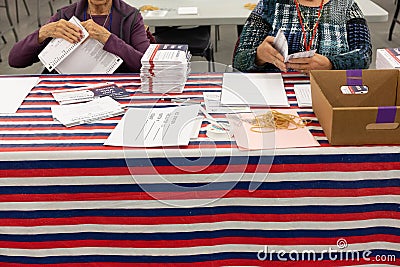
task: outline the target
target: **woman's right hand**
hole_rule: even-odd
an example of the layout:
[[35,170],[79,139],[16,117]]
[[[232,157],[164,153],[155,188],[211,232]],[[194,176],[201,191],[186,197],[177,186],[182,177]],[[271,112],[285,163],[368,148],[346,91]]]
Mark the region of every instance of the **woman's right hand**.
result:
[[39,29],[39,33],[38,42],[41,43],[47,39],[48,38],[62,38],[70,42],[71,43],[76,43],[80,41],[83,37],[83,33],[80,28],[72,23],[67,21],[63,19],[53,22],[44,25]]
[[262,65],[266,63],[270,63],[274,65],[282,71],[285,72],[288,71],[284,62],[284,57],[273,47],[274,37],[270,36],[267,36],[262,43],[258,46],[256,56],[256,64],[258,65]]

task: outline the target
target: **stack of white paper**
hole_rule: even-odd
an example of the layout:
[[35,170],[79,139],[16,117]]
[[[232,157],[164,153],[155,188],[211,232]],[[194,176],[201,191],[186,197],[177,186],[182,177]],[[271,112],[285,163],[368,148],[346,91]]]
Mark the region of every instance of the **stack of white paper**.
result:
[[280,73],[224,73],[223,80],[221,98],[221,104],[228,106],[232,105],[274,107],[289,107],[289,103],[286,94],[282,77]]
[[295,86],[294,84],[294,89],[299,107],[312,107],[311,89],[310,84],[296,84]]
[[190,72],[190,61],[191,55],[188,49],[188,45],[182,44],[151,44],[141,59],[142,67],[140,72],[141,80],[141,91],[147,93],[177,93],[182,92],[188,76]]
[[55,106],[51,107],[52,113],[53,118],[61,123],[67,127],[93,122],[123,114],[124,110],[118,102],[111,98],[112,97],[107,96],[83,103],[67,105]]
[[400,68],[400,48],[385,48],[383,49],[377,49],[376,56],[376,69],[383,69]]

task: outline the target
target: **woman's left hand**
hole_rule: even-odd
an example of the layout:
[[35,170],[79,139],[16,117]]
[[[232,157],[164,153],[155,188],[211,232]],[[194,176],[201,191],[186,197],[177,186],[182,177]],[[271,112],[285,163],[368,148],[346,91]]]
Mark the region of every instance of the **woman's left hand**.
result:
[[83,27],[88,31],[89,35],[89,37],[97,40],[104,44],[106,43],[111,34],[107,29],[96,23],[91,19],[82,22]]
[[311,57],[307,58],[298,58],[292,59],[286,64],[287,68],[288,68],[304,73],[308,75],[311,70],[329,70],[333,68],[332,64],[328,58],[320,54],[315,53],[315,55]]

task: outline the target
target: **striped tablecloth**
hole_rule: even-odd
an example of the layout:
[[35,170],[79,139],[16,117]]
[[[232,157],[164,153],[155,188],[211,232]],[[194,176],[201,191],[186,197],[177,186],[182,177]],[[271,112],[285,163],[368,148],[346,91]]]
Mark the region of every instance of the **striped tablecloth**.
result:
[[[244,152],[238,150],[234,142],[208,140],[203,129],[197,140],[192,141],[188,147],[141,149],[125,149],[102,145],[121,118],[117,117],[90,124],[67,128],[52,120],[50,107],[57,104],[51,96],[52,90],[107,81],[113,81],[127,88],[132,97],[119,101],[126,106],[166,106],[172,104],[159,96],[142,94],[138,91],[140,79],[138,75],[126,75],[42,76],[40,82],[30,93],[16,114],[0,116],[0,266],[250,266],[331,266],[371,264],[400,265],[400,146],[331,147],[311,109],[298,109],[293,90],[294,83],[308,83],[308,78],[294,74],[285,74],[284,81],[291,108],[296,109],[300,115],[312,121],[308,127],[321,146],[313,148],[280,149],[273,152],[260,151]],[[203,91],[221,91],[222,74],[191,74],[182,96],[201,102]],[[0,88],[5,92],[13,88]]]

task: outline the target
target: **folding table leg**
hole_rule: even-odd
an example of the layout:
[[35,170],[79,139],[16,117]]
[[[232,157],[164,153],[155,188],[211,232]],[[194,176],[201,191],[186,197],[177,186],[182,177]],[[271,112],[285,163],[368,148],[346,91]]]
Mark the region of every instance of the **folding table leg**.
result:
[[15,40],[17,43],[19,39],[16,31],[11,17],[9,8],[9,4],[8,0],[5,0],[4,2],[5,4],[6,14],[9,21],[10,26],[13,32],[15,39]]
[[38,27],[41,27],[40,14],[40,0],[36,0],[37,4],[37,17]]
[[[20,0],[15,0],[16,12],[16,20],[18,24],[19,22],[19,10],[18,1]],[[26,0],[23,0],[23,3],[28,16],[30,16],[30,12],[26,2]]]
[[395,13],[390,27],[388,40],[390,41],[392,40],[392,36],[395,24],[398,23],[400,23],[400,21],[397,20],[398,15],[400,7],[400,0],[397,0],[397,3]]

